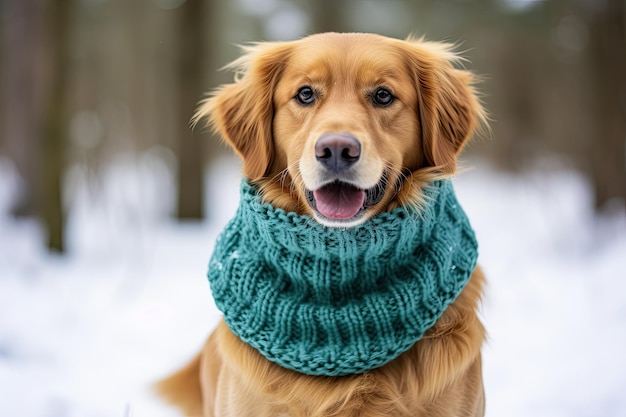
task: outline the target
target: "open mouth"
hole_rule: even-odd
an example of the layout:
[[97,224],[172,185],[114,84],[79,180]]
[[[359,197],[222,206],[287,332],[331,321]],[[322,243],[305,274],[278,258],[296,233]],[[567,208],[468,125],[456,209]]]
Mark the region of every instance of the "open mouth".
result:
[[334,181],[314,191],[307,190],[307,199],[310,206],[320,215],[328,219],[338,221],[354,219],[362,214],[366,208],[373,206],[380,202],[383,198],[385,189],[384,184],[382,180],[375,186],[366,190],[358,188],[351,184],[340,181]]

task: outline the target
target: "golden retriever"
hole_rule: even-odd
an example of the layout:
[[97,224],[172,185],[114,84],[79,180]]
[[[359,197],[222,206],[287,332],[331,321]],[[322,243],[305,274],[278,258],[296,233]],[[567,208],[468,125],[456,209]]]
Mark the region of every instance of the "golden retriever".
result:
[[[452,52],[450,45],[411,39],[403,41],[372,34],[323,33],[290,42],[262,43],[246,48],[245,55],[230,65],[238,74],[234,83],[223,86],[201,105],[195,120],[206,118],[243,160],[243,174],[259,187],[264,201],[284,210],[310,216],[327,227],[353,227],[380,213],[401,206],[419,207],[424,203],[422,190],[432,181],[454,175],[460,150],[487,118],[474,89],[472,73],[456,67],[460,58]],[[321,417],[484,416],[484,400],[480,352],[486,333],[476,314],[485,278],[477,268],[466,287],[427,333],[407,351],[385,365],[361,374],[344,376],[311,376],[286,369],[272,362],[234,335],[222,320],[199,355],[185,368],[158,384],[159,392],[188,416]]]

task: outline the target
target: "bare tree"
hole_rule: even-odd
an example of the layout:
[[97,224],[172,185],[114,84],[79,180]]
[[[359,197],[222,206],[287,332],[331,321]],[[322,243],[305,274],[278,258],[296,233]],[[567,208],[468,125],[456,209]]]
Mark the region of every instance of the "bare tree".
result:
[[23,182],[20,192],[12,208],[14,214],[20,216],[36,215],[37,209],[37,180],[39,169],[37,138],[40,125],[41,84],[37,69],[41,67],[41,50],[40,45],[42,37],[41,23],[42,7],[41,2],[34,0],[10,0],[0,4],[0,13],[8,18],[0,20],[5,25],[1,33],[3,57],[0,61],[3,72],[2,85],[0,99],[2,103],[2,121],[0,125],[0,146],[12,160]]
[[44,130],[41,136],[42,164],[41,178],[42,206],[41,214],[48,233],[48,246],[51,251],[65,252],[64,226],[65,222],[62,199],[62,174],[65,164],[65,148],[67,144],[66,137],[68,130],[67,105],[68,63],[71,40],[69,36],[74,2],[70,0],[59,0],[48,3],[46,17],[48,47],[49,57],[52,63],[50,70],[50,93],[46,104]]
[[590,29],[591,54],[589,62],[592,75],[590,79],[593,84],[593,103],[594,137],[587,142],[589,174],[595,190],[595,203],[598,208],[614,198],[626,199],[626,38],[626,7],[623,0],[606,0],[604,8],[591,12],[589,21]]
[[177,211],[179,219],[203,219],[203,202],[204,198],[203,187],[204,149],[202,137],[190,129],[189,121],[204,88],[203,82],[205,42],[206,36],[204,29],[205,24],[210,26],[212,22],[205,22],[205,7],[212,7],[213,2],[206,2],[202,0],[188,0],[180,7],[182,15],[180,21],[180,37],[179,48],[180,52],[178,73],[179,79],[179,127],[176,133],[179,137],[177,150],[178,158],[178,192]]

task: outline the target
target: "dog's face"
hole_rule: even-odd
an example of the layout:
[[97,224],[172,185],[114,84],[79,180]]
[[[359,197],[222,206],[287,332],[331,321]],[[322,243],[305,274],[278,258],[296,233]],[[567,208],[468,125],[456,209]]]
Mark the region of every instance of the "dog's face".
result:
[[307,202],[307,207],[320,222],[331,225],[352,225],[370,216],[387,203],[394,193],[395,185],[407,168],[417,169],[422,163],[422,153],[414,151],[420,147],[417,111],[417,92],[399,54],[383,42],[371,42],[372,39],[340,36],[328,36],[319,38],[307,38],[295,46],[277,84],[274,95],[274,136],[276,168],[287,167],[290,177],[296,180],[294,189],[299,200]]
[[196,117],[210,116],[213,125],[244,160],[244,174],[260,186],[266,201],[286,210],[310,214],[320,223],[330,226],[354,226],[382,211],[401,205],[419,205],[422,187],[432,180],[453,174],[456,168],[456,156],[484,114],[471,86],[471,74],[453,67],[456,58],[446,45],[413,41],[401,41],[370,34],[340,34],[331,33],[311,36],[294,42],[261,44],[248,49],[248,54],[233,64],[244,74],[235,82],[225,86],[201,107]]

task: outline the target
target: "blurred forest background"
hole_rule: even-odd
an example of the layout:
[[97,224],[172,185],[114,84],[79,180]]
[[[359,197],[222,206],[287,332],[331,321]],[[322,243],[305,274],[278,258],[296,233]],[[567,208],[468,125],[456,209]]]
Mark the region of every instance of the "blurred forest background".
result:
[[10,164],[18,174],[17,191],[10,210],[12,216],[40,217],[50,250],[65,251],[64,226],[70,199],[69,186],[78,176],[89,183],[94,199],[98,197],[101,173],[121,156],[138,161],[147,156],[167,172],[177,195],[167,213],[179,219],[201,219],[212,215],[203,207],[206,169],[227,150],[206,132],[190,130],[189,121],[197,102],[215,86],[232,80],[232,74],[218,69],[239,55],[238,44],[262,40],[289,40],[319,31],[364,31],[402,38],[410,34],[458,43],[458,49],[470,61],[466,66],[485,78],[480,87],[493,122],[491,138],[476,141],[466,152],[483,156],[501,170],[555,169],[564,167],[581,171],[593,187],[597,212],[624,210],[626,179],[626,0],[231,0],[0,0],[0,160]]

